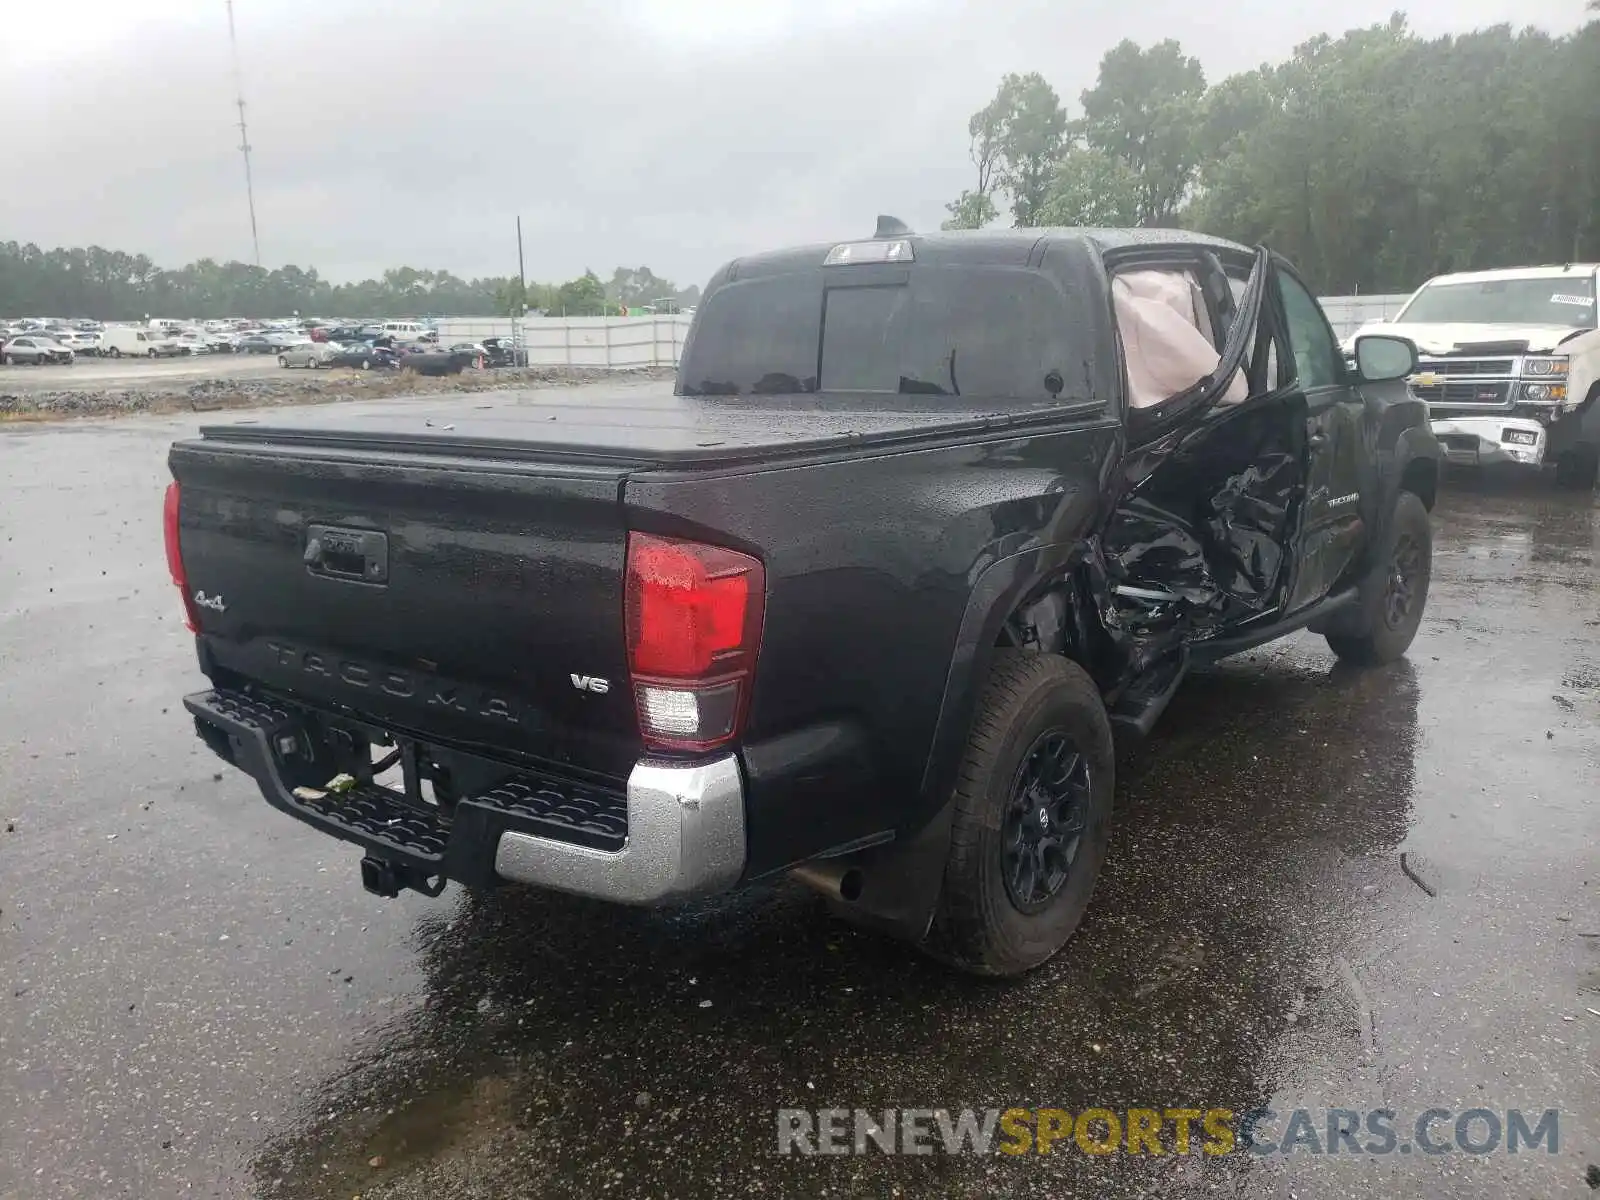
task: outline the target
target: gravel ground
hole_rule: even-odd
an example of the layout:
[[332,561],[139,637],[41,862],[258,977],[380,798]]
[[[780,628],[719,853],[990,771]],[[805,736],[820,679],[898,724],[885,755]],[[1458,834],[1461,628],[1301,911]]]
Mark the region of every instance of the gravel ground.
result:
[[216,411],[230,409],[367,400],[445,393],[466,393],[538,386],[550,386],[672,377],[671,368],[651,368],[635,371],[546,367],[465,371],[456,376],[426,377],[400,371],[304,370],[242,371],[241,367],[257,368],[255,360],[228,364],[230,373],[196,377],[193,371],[159,374],[135,364],[141,374],[124,382],[93,376],[80,380],[63,372],[35,370],[22,377],[20,367],[0,377],[0,420],[49,420],[69,417]]

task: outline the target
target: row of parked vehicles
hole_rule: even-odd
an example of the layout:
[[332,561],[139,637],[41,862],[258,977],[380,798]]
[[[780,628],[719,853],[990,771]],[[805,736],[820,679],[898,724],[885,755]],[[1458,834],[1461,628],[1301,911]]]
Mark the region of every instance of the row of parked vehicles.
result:
[[284,367],[353,367],[371,370],[406,365],[428,370],[439,365],[420,356],[445,355],[444,366],[457,371],[473,365],[492,367],[527,365],[526,352],[496,337],[442,347],[436,330],[418,321],[388,321],[357,325],[282,323],[240,328],[237,323],[216,321],[199,328],[157,324],[116,325],[28,322],[12,327],[0,326],[0,363],[7,365],[69,365],[82,356],[161,358],[217,353],[275,355]]
[[456,373],[469,367],[495,368],[527,365],[527,351],[494,336],[478,342],[458,342],[445,347],[435,339],[398,343],[389,335],[375,338],[353,337],[304,342],[281,349],[278,354],[279,364],[286,368],[319,369],[345,366],[364,370],[411,368],[429,374]]
[[8,327],[0,325],[0,360],[9,365],[38,365],[69,364],[80,357],[137,358],[157,359],[211,353],[270,352],[308,339],[306,330],[292,327],[245,330],[229,328],[207,329],[154,324],[105,324],[84,321],[77,324],[26,322]]

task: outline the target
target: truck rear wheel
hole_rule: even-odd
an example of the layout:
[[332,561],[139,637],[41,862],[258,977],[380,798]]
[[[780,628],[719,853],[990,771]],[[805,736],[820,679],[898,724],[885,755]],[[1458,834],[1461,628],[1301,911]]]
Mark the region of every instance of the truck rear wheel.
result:
[[1418,495],[1402,490],[1374,569],[1362,586],[1353,632],[1329,632],[1325,639],[1338,658],[1361,665],[1378,665],[1402,658],[1414,638],[1425,609],[1431,575],[1431,524],[1427,509]]
[[1114,753],[1110,724],[1097,687],[1080,666],[1057,656],[1007,650],[998,652],[975,715],[954,791],[955,812],[939,907],[934,920],[930,949],[955,965],[979,975],[1017,975],[1045,962],[1065,944],[1081,922],[1107,849],[1114,782]]

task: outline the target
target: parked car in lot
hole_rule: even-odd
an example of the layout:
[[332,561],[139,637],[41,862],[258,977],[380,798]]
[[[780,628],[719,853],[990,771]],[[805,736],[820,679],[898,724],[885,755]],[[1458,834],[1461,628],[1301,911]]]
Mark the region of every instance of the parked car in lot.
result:
[[235,344],[236,352],[242,354],[274,354],[281,348],[267,335],[256,332],[239,337]]
[[332,360],[342,348],[325,342],[307,342],[283,348],[278,355],[279,365],[283,367],[319,368],[332,365]]
[[55,335],[57,341],[73,351],[77,357],[98,356],[101,350],[101,336],[98,332],[73,329],[60,332]]
[[208,428],[172,447],[165,516],[168,562],[210,686],[184,699],[200,738],[286,814],[363,848],[362,883],[376,894],[515,881],[634,905],[678,901],[793,872],[854,920],[902,935],[972,972],[1014,975],[1054,955],[1082,920],[1108,844],[1115,766],[1111,731],[1147,732],[1191,668],[1310,627],[1350,664],[1386,663],[1407,652],[1427,600],[1439,447],[1405,378],[1417,369],[1415,345],[1393,334],[1358,338],[1350,368],[1315,298],[1281,257],[1184,231],[1025,230],[919,235],[884,217],[874,238],[745,256],[711,278],[683,352],[673,396],[638,391],[463,407],[453,402],[374,416],[315,409]]
[[149,332],[150,341],[155,350],[155,357],[169,356],[174,357],[188,356],[191,352],[189,345],[182,341],[177,333],[169,329],[157,329]]
[[50,337],[36,334],[15,336],[0,346],[0,360],[7,365],[70,365],[74,360],[74,351]]
[[497,337],[489,337],[480,342],[461,342],[453,344],[448,348],[451,353],[465,354],[471,361],[471,365],[480,365],[486,368],[518,366],[526,365],[526,352],[520,348],[514,348]]
[[326,365],[352,367],[364,370],[396,368],[399,357],[392,348],[360,342],[342,344],[329,358]]
[[514,346],[507,341],[498,337],[483,338],[482,345],[486,356],[485,365],[489,367],[524,367],[528,365],[528,354],[526,348]]
[[1429,404],[1433,425],[1448,461],[1467,465],[1510,463],[1531,467],[1554,462],[1558,483],[1586,490],[1594,488],[1600,469],[1600,323],[1597,319],[1600,265],[1569,264],[1560,266],[1524,267],[1441,276],[1424,283],[1391,322],[1369,323],[1361,333],[1392,333],[1412,338],[1421,350],[1420,369],[1410,382],[1413,390]]
[[192,355],[206,354],[212,352],[207,335],[196,332],[187,332],[176,335],[176,340],[185,353]]
[[311,344],[312,340],[302,329],[269,331],[265,336],[266,341],[278,350],[286,348]]
[[161,330],[126,326],[107,326],[101,335],[101,355],[113,358],[131,356],[155,358],[179,356],[188,353],[178,342]]
[[401,351],[398,364],[401,370],[429,376],[458,375],[477,359],[474,353],[457,350],[440,350],[425,343],[414,343]]
[[427,325],[417,322],[396,320],[384,322],[378,331],[400,342],[430,340],[437,340],[437,334]]

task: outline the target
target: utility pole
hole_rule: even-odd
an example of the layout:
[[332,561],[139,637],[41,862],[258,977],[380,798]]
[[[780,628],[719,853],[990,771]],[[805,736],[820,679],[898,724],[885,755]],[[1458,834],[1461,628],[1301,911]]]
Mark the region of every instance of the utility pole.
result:
[[250,157],[251,147],[248,140],[245,112],[246,105],[242,93],[242,79],[239,62],[233,7],[233,0],[225,0],[227,10],[233,73],[239,119],[237,123],[241,137],[240,151],[243,157],[255,265],[260,268],[261,260],[253,193],[253,183]]
[[[526,289],[523,241],[521,219],[518,213],[516,222],[519,276],[518,311],[513,314],[513,352],[520,350],[523,336],[523,328],[528,309]],[[520,356],[514,353],[514,360]]]
[[527,307],[526,300],[526,290],[523,240],[520,213],[516,219],[517,240],[519,275],[520,304],[523,310],[519,315],[524,315]]

